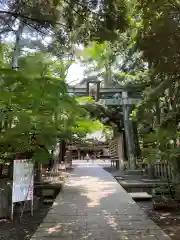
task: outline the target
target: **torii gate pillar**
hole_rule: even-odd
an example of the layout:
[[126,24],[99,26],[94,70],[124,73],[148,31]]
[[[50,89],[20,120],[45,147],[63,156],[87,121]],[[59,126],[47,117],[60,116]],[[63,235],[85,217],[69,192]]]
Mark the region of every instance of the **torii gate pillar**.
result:
[[135,170],[136,168],[136,164],[135,149],[134,134],[132,122],[130,118],[131,103],[128,100],[128,93],[126,92],[122,92],[122,96],[124,121],[124,125],[125,135],[127,151],[128,159],[128,166],[130,170]]

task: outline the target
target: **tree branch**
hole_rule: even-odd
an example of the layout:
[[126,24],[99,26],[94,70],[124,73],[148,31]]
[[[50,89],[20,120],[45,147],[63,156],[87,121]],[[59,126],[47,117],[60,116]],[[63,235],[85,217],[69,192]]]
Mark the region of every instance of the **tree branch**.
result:
[[5,28],[5,29],[0,30],[0,35],[3,34],[13,31],[13,30],[9,28]]
[[40,19],[32,17],[27,16],[23,14],[15,12],[5,11],[0,10],[0,14],[5,14],[13,16],[16,18],[21,17],[19,18],[23,18],[27,20],[28,20],[42,24],[42,25],[46,23],[55,24],[62,25],[60,26],[66,27],[66,25],[59,22],[54,21],[47,19]]

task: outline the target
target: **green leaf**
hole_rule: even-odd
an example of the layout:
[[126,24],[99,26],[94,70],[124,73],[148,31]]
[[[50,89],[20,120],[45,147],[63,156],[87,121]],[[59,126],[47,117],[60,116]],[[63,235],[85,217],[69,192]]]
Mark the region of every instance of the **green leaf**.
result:
[[32,159],[35,161],[42,163],[47,163],[51,158],[52,160],[52,155],[47,151],[46,151],[43,149],[40,149],[36,150],[36,151],[33,155]]

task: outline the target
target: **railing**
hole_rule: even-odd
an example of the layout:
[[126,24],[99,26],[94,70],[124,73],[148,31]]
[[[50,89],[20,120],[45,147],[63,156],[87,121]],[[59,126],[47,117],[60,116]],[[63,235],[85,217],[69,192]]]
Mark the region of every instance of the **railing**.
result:
[[166,180],[165,179],[173,180],[173,174],[171,166],[169,164],[162,162],[158,163],[155,163],[154,166],[154,176],[158,178],[164,180],[162,179]]

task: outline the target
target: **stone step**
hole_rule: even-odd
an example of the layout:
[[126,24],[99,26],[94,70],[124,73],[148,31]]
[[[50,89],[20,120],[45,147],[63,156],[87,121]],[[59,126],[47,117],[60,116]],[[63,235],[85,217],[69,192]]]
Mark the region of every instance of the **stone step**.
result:
[[118,181],[122,187],[126,188],[127,187],[133,188],[134,187],[140,188],[145,187],[149,187],[153,188],[157,186],[163,186],[168,184],[164,182],[143,182],[140,180],[119,180],[118,178]]
[[141,180],[142,176],[143,175],[132,175],[122,174],[121,177],[122,177],[126,180]]
[[138,169],[136,170],[127,170],[128,175],[142,175],[142,173],[143,171]]
[[54,195],[54,189],[42,189],[42,196],[46,197],[49,196],[47,197],[52,196]]
[[117,180],[121,180],[119,181],[124,180],[124,177],[119,176],[115,176],[113,177]]
[[[155,183],[164,182],[162,180],[158,179],[141,179],[142,182],[149,183]],[[166,182],[167,182],[167,181],[166,180]]]
[[132,198],[132,199],[137,201],[150,200],[152,199],[152,195],[151,195],[146,192],[130,192],[132,193],[128,193]]
[[42,201],[46,204],[50,204],[54,202],[54,201],[53,197],[52,199],[48,198],[46,198]]

